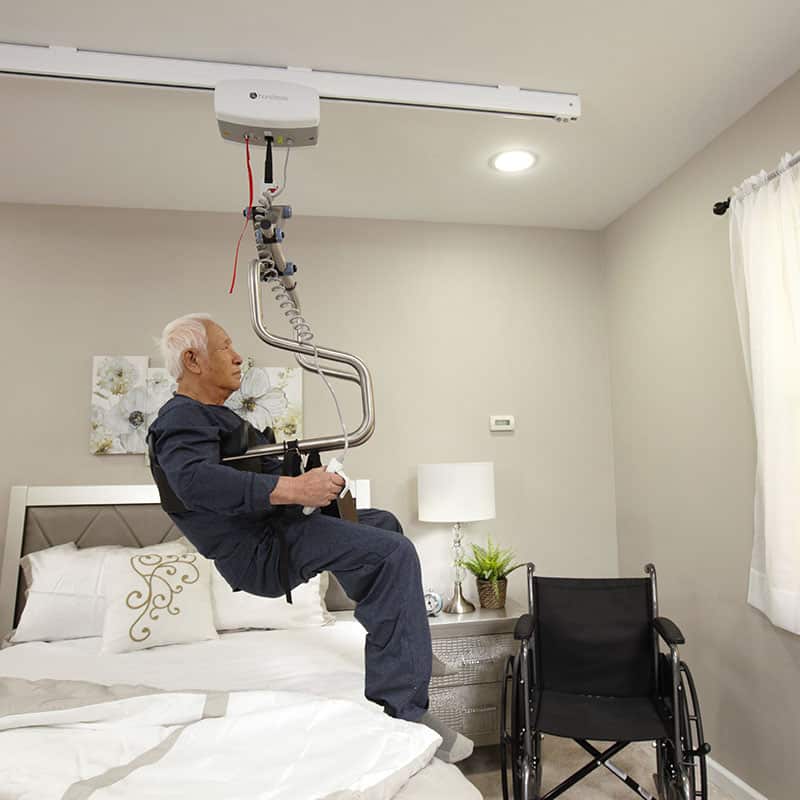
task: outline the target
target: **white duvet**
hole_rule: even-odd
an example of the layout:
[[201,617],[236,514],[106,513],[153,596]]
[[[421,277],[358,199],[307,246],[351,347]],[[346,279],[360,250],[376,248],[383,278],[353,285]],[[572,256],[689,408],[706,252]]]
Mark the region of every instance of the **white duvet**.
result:
[[[432,757],[440,739],[424,726],[391,719],[363,697],[363,627],[340,617],[335,625],[312,629],[223,633],[218,640],[154,648],[133,653],[102,655],[99,638],[22,644],[0,650],[0,708],[5,698],[8,718],[0,728],[0,800],[106,800],[128,798],[159,798],[247,800],[290,798],[433,800],[478,800],[480,795],[455,767]],[[38,687],[40,699],[52,703],[47,709],[29,702],[25,711],[25,697]],[[62,699],[52,704],[53,687]],[[76,697],[72,709],[64,697]],[[23,682],[9,689],[12,678]]]
[[129,800],[142,798],[212,800],[314,800],[323,798],[377,800],[393,797],[409,778],[427,764],[442,740],[425,726],[394,719],[356,703],[293,692],[260,691],[222,692],[163,692],[142,687],[104,687],[84,682],[0,678],[0,799],[5,800]]

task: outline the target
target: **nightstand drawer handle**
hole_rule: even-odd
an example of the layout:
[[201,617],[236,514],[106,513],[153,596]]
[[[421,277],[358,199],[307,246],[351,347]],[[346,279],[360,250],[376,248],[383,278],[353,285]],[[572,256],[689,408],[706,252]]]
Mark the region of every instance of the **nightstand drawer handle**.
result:
[[485,666],[504,663],[509,654],[507,653],[489,654],[491,655],[468,653],[454,659],[443,658],[438,656],[439,660],[446,665],[461,669],[465,667]]
[[504,656],[500,655],[496,656],[485,656],[471,657],[465,656],[459,659],[458,663],[463,666],[471,665],[470,666],[496,663],[503,660]]
[[464,714],[473,714],[493,712],[497,711],[497,706],[483,706],[481,707],[472,707],[464,708]]

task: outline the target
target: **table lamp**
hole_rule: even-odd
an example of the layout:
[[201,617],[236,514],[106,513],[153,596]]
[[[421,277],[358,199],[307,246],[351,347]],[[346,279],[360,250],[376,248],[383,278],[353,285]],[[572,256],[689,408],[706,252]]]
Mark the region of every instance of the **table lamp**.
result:
[[475,611],[475,606],[464,598],[461,585],[464,573],[461,523],[495,518],[494,471],[492,462],[418,464],[418,500],[419,520],[426,522],[447,522],[453,524],[453,539],[452,546],[455,564],[455,581],[453,595],[443,610],[448,613],[460,614]]

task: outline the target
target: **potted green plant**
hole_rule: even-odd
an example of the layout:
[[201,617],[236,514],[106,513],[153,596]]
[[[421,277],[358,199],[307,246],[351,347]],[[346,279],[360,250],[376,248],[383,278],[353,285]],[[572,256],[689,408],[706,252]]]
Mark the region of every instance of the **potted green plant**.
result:
[[462,562],[465,567],[476,576],[481,608],[498,609],[504,608],[505,604],[507,585],[507,575],[524,564],[510,565],[514,557],[512,550],[501,550],[498,546],[494,545],[489,536],[487,549],[472,543],[472,558]]

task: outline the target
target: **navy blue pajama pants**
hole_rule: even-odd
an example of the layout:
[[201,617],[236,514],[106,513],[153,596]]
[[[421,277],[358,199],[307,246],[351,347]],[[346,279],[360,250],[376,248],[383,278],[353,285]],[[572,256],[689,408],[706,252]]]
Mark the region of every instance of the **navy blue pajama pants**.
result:
[[[290,554],[289,582],[292,589],[326,569],[334,574],[349,597],[356,602],[355,617],[367,631],[365,650],[365,697],[383,706],[388,715],[411,721],[417,721],[428,707],[428,687],[431,674],[432,653],[430,631],[424,600],[419,561],[414,544],[403,535],[401,525],[391,512],[369,509],[359,511],[359,524],[351,523],[316,512],[309,516],[287,511],[281,519]],[[279,575],[279,547],[276,538],[269,535],[259,546],[239,585],[241,589],[255,595],[278,598],[284,594]]]

